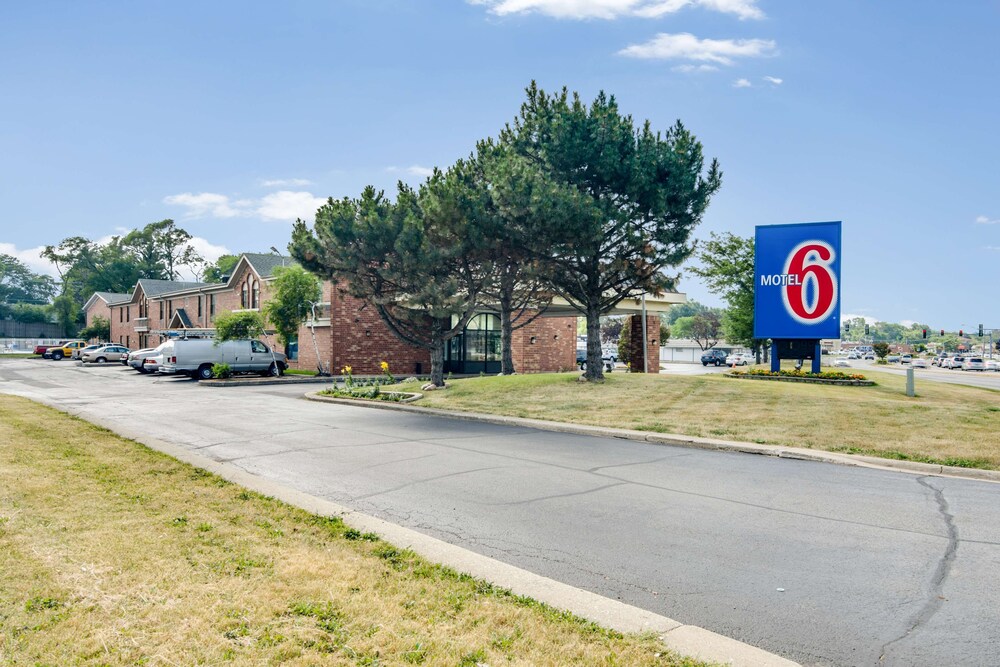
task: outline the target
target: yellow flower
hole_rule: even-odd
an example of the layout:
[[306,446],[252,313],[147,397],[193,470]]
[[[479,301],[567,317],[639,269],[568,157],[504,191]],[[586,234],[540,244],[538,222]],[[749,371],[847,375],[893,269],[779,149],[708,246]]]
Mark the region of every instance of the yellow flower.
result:
[[351,366],[346,366],[342,368],[342,374],[351,374],[353,370]]
[[389,369],[389,365],[387,361],[384,361],[380,362],[380,367],[383,373],[388,373]]

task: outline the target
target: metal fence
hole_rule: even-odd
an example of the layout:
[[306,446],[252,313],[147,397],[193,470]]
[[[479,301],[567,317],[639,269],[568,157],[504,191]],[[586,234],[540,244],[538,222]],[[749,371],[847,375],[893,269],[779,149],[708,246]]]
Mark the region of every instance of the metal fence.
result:
[[23,322],[3,318],[0,322],[0,339],[50,339],[54,338],[65,339],[61,326],[53,323]]

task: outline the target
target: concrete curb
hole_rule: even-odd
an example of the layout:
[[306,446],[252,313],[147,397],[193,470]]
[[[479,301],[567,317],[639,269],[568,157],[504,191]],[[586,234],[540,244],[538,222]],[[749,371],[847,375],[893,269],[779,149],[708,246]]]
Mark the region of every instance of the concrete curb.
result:
[[501,425],[527,427],[543,430],[581,435],[618,438],[660,444],[711,450],[735,452],[903,472],[914,474],[953,477],[1000,483],[1000,471],[986,470],[828,452],[812,449],[721,440],[674,434],[669,434],[522,418],[501,416],[484,413],[467,412],[385,402],[367,402],[319,396],[315,391],[304,395],[307,400],[334,402],[356,406],[414,412],[456,419]]
[[220,388],[244,386],[277,385],[300,384],[330,384],[334,382],[335,378],[328,376],[324,377],[306,376],[286,376],[282,378],[236,378],[224,380],[217,379],[199,380],[198,385],[203,387]]
[[[65,413],[75,416],[177,459],[216,474],[228,481],[319,515],[340,517],[350,526],[364,532],[374,532],[394,546],[411,549],[420,556],[559,609],[565,610],[607,628],[628,633],[657,632],[666,647],[678,653],[708,662],[745,667],[796,667],[800,664],[758,648],[696,626],[686,625],[664,616],[550,579],[423,534],[247,472],[232,464],[216,461],[175,444],[160,440],[108,420],[78,413],[47,399],[32,395],[31,399]],[[317,396],[314,400],[341,400]],[[345,400],[349,404],[358,405],[356,401]],[[365,404],[376,408],[375,402]]]

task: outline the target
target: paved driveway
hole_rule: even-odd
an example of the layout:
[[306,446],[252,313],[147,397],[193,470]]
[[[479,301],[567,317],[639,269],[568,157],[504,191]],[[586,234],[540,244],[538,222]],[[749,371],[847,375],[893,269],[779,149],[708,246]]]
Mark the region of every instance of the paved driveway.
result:
[[789,460],[538,431],[300,400],[306,386],[210,389],[186,380],[143,376],[117,367],[83,368],[67,362],[0,361],[0,392],[50,397],[82,416],[98,414],[254,473],[535,572],[753,644],[808,665],[995,665],[1000,651],[1000,485]]

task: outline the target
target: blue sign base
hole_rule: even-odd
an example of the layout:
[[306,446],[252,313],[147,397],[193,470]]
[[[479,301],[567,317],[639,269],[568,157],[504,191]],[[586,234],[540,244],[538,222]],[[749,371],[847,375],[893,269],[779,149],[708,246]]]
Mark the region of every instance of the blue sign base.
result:
[[779,372],[781,359],[797,359],[800,368],[805,359],[812,359],[811,373],[820,373],[822,349],[819,339],[772,339],[771,356],[771,372]]

